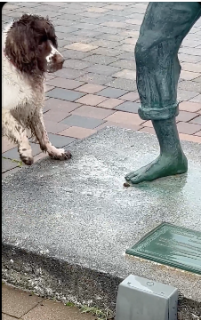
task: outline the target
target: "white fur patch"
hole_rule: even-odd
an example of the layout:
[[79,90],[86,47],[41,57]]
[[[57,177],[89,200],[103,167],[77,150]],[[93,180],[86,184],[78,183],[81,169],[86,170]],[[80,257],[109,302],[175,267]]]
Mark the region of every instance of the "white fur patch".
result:
[[55,54],[61,55],[57,49],[51,44],[50,43],[51,48],[51,52],[50,53],[46,58],[47,62],[50,63],[52,58]]

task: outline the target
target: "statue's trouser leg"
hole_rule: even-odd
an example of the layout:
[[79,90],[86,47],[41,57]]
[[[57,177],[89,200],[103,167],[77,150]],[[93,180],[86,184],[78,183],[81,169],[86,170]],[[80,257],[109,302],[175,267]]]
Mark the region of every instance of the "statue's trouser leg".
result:
[[182,41],[191,28],[201,15],[201,5],[196,2],[188,3],[182,2],[166,3],[162,2],[157,3],[149,3],[140,31],[140,35],[135,48],[135,53],[137,77],[137,86],[141,102],[141,106],[139,112],[140,117],[145,120],[152,120],[160,146],[160,156],[150,164],[136,171],[130,173],[126,176],[126,180],[134,183],[138,183],[144,181],[150,181],[162,177],[187,171],[187,161],[182,151],[176,125],[175,118],[178,114],[177,93],[177,88],[180,72],[180,66],[178,58],[178,51]]

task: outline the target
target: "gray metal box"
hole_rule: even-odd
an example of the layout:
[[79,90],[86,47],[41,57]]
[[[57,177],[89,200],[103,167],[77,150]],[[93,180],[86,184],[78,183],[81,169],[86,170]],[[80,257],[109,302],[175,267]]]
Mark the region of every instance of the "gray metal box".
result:
[[129,275],[125,280],[120,283],[118,290],[116,310],[116,315],[115,320],[177,320],[178,289],[168,285],[166,285],[137,276]]

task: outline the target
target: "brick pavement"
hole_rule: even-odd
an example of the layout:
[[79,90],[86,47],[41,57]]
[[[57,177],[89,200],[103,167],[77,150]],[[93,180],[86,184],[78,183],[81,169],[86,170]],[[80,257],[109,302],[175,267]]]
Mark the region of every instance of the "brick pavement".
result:
[[[143,3],[63,3],[57,2],[43,3],[7,3],[3,9],[3,24],[19,16],[23,13],[32,13],[49,15],[55,26],[58,38],[59,47],[65,58],[64,68],[51,75],[47,75],[46,100],[44,110],[44,118],[48,133],[56,146],[63,146],[77,139],[82,139],[96,132],[107,125],[119,126],[146,132],[154,133],[151,122],[141,120],[137,113],[139,105],[139,98],[136,86],[135,75],[134,47],[139,34],[139,30],[147,4]],[[178,91],[178,98],[180,102],[180,113],[177,119],[179,132],[182,139],[201,143],[201,18],[192,29],[181,46],[179,56],[182,68]],[[16,146],[3,137],[3,177],[20,169],[20,164]],[[41,152],[39,147],[33,143],[33,152],[35,161],[47,156]]]
[[31,292],[19,290],[19,289],[3,284],[2,287],[2,320],[51,320],[95,320],[94,316],[90,314],[82,313],[80,311],[77,307],[71,306],[67,306],[62,303],[57,301],[44,299],[33,294]]

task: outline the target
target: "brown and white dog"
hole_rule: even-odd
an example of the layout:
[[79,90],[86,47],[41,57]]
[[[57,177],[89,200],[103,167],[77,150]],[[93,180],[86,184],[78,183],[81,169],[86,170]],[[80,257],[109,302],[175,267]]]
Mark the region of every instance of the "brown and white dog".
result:
[[5,135],[11,140],[18,144],[18,148],[21,159],[25,164],[30,165],[33,163],[32,151],[29,142],[26,129],[30,129],[32,134],[37,139],[42,150],[47,152],[51,158],[61,160],[69,159],[71,156],[70,152],[63,149],[56,149],[50,142],[44,125],[42,108],[44,104],[44,96],[45,72],[52,73],[62,68],[64,59],[57,49],[57,40],[54,28],[48,18],[44,18],[36,15],[30,15],[24,14],[19,20],[12,23],[3,31],[2,46],[3,50],[2,59],[2,75],[3,79],[2,93],[3,97],[2,102],[2,123],[3,135]]

